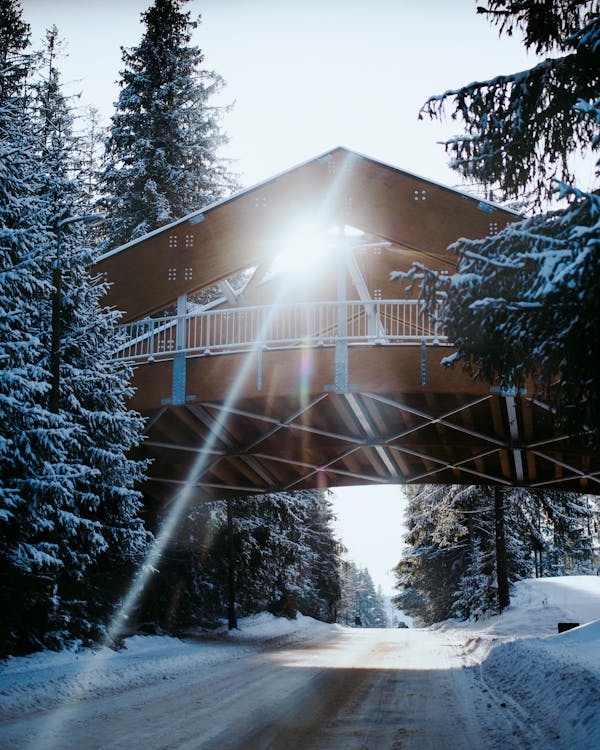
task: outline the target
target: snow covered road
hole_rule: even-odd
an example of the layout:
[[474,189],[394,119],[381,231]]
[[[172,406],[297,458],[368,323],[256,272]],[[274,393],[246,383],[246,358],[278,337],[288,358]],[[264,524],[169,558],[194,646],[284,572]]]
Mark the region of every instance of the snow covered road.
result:
[[[166,636],[132,636],[121,651],[42,652],[0,663],[0,749],[5,750],[92,750],[101,748],[139,750],[460,750],[596,750],[600,747],[600,576],[575,576],[519,581],[514,587],[511,606],[501,614],[475,623],[448,621],[433,629],[363,630],[329,625],[301,616],[292,621],[264,613],[240,620],[241,631],[206,635],[184,641]],[[557,636],[558,621],[588,623]]]
[[303,750],[307,748],[440,748],[446,745],[443,739],[452,736],[455,748],[485,747],[472,704],[474,693],[469,674],[461,668],[456,652],[437,634],[425,631],[393,630],[345,630],[327,643],[286,650],[270,656],[264,668],[259,693],[252,698],[257,704],[250,713],[243,711],[243,715],[252,717],[217,733],[207,747],[238,748],[285,748]]
[[[411,748],[422,750],[446,748],[451,743],[453,750],[493,748],[489,725],[499,719],[488,707],[475,670],[467,668],[445,634],[424,630],[354,630],[337,628],[304,643],[277,648],[248,644],[220,662],[193,667],[193,660],[170,674],[155,673],[146,683],[112,691],[105,688],[100,695],[84,693],[76,700],[51,709],[13,717],[0,725],[2,748],[60,749],[121,748],[233,749],[238,748],[324,749]],[[232,645],[223,643],[214,647],[229,650]]]

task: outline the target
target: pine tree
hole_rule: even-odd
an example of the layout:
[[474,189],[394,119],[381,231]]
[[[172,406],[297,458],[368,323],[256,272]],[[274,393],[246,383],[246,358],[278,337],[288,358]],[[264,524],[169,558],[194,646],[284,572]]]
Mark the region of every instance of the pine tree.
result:
[[[441,313],[447,335],[458,346],[455,360],[462,360],[468,370],[505,386],[518,387],[531,378],[538,396],[554,407],[565,427],[595,444],[600,440],[600,382],[596,363],[600,355],[600,265],[597,258],[600,223],[600,197],[596,191],[586,192],[573,187],[572,155],[597,151],[600,145],[600,15],[595,1],[488,0],[487,8],[478,9],[499,25],[501,33],[523,32],[525,48],[550,55],[532,69],[473,84],[430,98],[422,111],[432,117],[440,117],[449,105],[453,118],[462,120],[467,132],[446,142],[454,167],[466,176],[499,189],[505,196],[518,196],[525,191],[539,208],[548,198],[557,195],[566,206],[510,225],[497,235],[476,241],[460,239],[452,248],[458,255],[457,273],[445,278],[421,268],[425,275],[422,294],[431,304],[440,291],[445,299]],[[596,161],[596,180],[600,175],[600,163]]]
[[489,550],[485,555],[480,538],[474,537],[471,541],[467,565],[459,581],[455,598],[452,605],[451,615],[462,620],[472,619],[476,620],[495,610],[497,599],[497,592],[495,583],[489,572],[493,571],[495,562]]
[[22,22],[19,5],[11,0],[0,0],[0,167],[0,358],[2,365],[0,380],[0,585],[0,640],[2,655],[39,646],[54,604],[56,570],[63,564],[49,535],[53,527],[52,495],[70,481],[66,465],[70,436],[62,418],[48,410],[49,375],[42,336],[43,312],[51,296],[49,264],[41,249],[52,243],[43,196],[43,180],[35,158],[38,145],[37,135],[31,121],[30,92],[27,81],[32,56],[25,53],[29,43],[29,27]]
[[102,181],[104,154],[104,144],[108,135],[108,128],[103,124],[98,108],[89,105],[85,110],[77,140],[77,178],[82,193],[85,197],[86,212],[93,214],[102,197]]
[[[454,501],[461,488],[457,486],[425,486],[410,494],[406,514],[407,531],[405,537],[407,548],[395,570],[397,581],[396,587],[400,592],[394,599],[395,604],[408,615],[428,624],[448,618],[451,612],[468,548],[468,527],[465,521],[472,516],[451,512]],[[484,533],[488,532],[487,525],[483,525]],[[469,502],[469,510],[474,506]]]
[[351,627],[374,628],[386,627],[387,622],[385,600],[381,592],[376,589],[368,569],[358,567],[352,560],[346,560],[341,564],[342,587],[338,621]]
[[[428,624],[451,617],[478,618],[500,610],[496,541],[496,493],[494,488],[483,486],[438,486],[424,486],[409,495],[406,540],[409,546],[396,568],[397,587],[401,592],[394,598],[398,608]],[[597,510],[587,502],[587,498],[564,492],[533,491],[522,488],[513,488],[502,491],[501,500],[504,509],[506,581],[509,587],[517,580],[542,573],[540,561],[545,558],[545,575],[560,575],[589,570],[594,557],[594,541],[590,523]]]
[[526,190],[537,204],[552,196],[556,180],[572,185],[575,177],[570,156],[575,153],[587,153],[598,148],[600,65],[600,22],[597,0],[523,0],[517,4],[511,0],[488,0],[487,7],[478,7],[477,12],[487,15],[502,36],[522,32],[525,49],[549,56],[530,69],[471,84],[430,98],[420,114],[440,118],[448,105],[453,108],[452,118],[462,121],[466,132],[448,140],[445,145],[452,158],[451,165],[466,176],[491,187],[497,187],[505,196],[519,198]]
[[[331,508],[323,491],[306,491],[244,497],[232,502],[236,615],[240,617],[264,611],[280,616],[294,618],[298,612],[327,621],[334,621],[340,593],[339,568],[340,546],[333,537]],[[224,618],[227,611],[228,575],[228,544],[225,502],[213,502],[193,509],[173,544],[166,550],[158,565],[158,571],[145,597],[143,618],[170,632],[179,632],[193,626],[212,626]]]
[[298,608],[302,614],[327,622],[336,622],[338,606],[342,594],[339,561],[344,549],[340,542],[333,536],[332,525],[334,518],[331,503],[326,492],[318,491],[303,492],[307,505],[306,522],[307,532],[306,539],[310,553],[303,557],[302,583]]
[[237,544],[237,561],[236,570],[239,605],[241,614],[264,610],[280,616],[295,617],[298,611],[330,620],[339,595],[339,583],[337,578],[338,546],[334,541],[330,525],[332,516],[322,492],[306,490],[293,493],[279,493],[245,498],[236,502],[234,515]]
[[584,574],[591,570],[594,559],[594,544],[592,524],[598,510],[592,498],[567,492],[522,491],[520,495],[520,501],[528,524],[535,564],[535,576],[565,575],[579,573]]
[[125,454],[141,439],[141,418],[125,409],[130,373],[112,362],[115,315],[100,305],[106,289],[88,276],[94,257],[82,233],[65,224],[61,246],[64,272],[60,303],[61,327],[59,403],[51,403],[50,346],[52,326],[51,301],[58,293],[51,286],[58,239],[57,221],[80,213],[81,197],[74,175],[72,121],[67,103],[62,96],[56,62],[57,31],[50,30],[36,78],[28,78],[32,60],[20,58],[27,41],[16,39],[13,56],[4,58],[14,85],[4,85],[0,108],[2,181],[0,298],[2,306],[0,352],[4,364],[0,384],[1,465],[0,472],[0,569],[2,589],[0,636],[4,653],[24,652],[42,646],[59,647],[67,641],[95,638],[101,633],[119,593],[117,573],[132,569],[133,558],[142,552],[147,536],[138,517],[139,495],[132,486],[142,475],[143,465],[129,460]]
[[124,68],[121,73],[120,92],[107,143],[108,162],[104,175],[105,188],[111,211],[107,246],[118,246],[213,202],[235,187],[235,182],[228,173],[225,164],[217,155],[218,150],[226,141],[219,124],[222,108],[209,105],[210,100],[225,84],[216,73],[202,68],[203,54],[199,48],[189,45],[192,33],[199,25],[180,9],[185,0],[157,0],[141,15],[146,30],[139,46],[122,51]]
[[[132,371],[113,361],[117,314],[101,307],[106,285],[89,276],[96,255],[87,242],[80,223],[64,226],[61,247],[62,260],[60,382],[59,410],[72,435],[68,463],[72,482],[63,486],[62,495],[55,494],[55,515],[53,535],[63,561],[57,576],[56,642],[74,638],[99,638],[125,583],[142,557],[148,538],[140,519],[141,495],[133,486],[143,478],[144,464],[130,459],[127,454],[139,443],[143,429],[142,418],[126,408]],[[37,85],[39,130],[42,134],[39,157],[45,180],[44,195],[50,216],[82,216],[86,210],[87,196],[81,182],[76,179],[79,156],[69,107],[62,94],[56,60],[58,32],[54,27],[47,35],[47,73]]]

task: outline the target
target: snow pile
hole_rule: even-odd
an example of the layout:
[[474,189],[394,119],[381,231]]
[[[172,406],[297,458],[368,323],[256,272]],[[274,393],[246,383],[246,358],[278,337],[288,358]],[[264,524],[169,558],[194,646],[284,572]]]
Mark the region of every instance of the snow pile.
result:
[[[551,727],[551,733],[544,738],[549,747],[593,748],[600,747],[600,576],[573,576],[518,581],[511,597],[511,606],[500,615],[478,623],[446,623],[443,628],[448,635],[463,642],[464,653],[473,667],[480,670],[482,679],[492,694],[499,694],[523,715],[533,717]],[[580,627],[558,634],[558,622],[581,623]]]
[[333,626],[299,614],[294,620],[274,616],[268,613],[264,612],[240,620],[239,629],[227,633],[227,638],[236,641],[269,641],[275,639],[283,639],[287,642],[301,640],[309,638],[326,636],[332,632],[332,628],[341,629],[339,625]]
[[520,639],[504,643],[492,649],[482,666],[484,680],[515,701],[534,722],[551,717],[552,733],[547,739],[556,742],[559,747],[600,748],[600,620],[557,636]]
[[224,661],[241,657],[275,639],[279,642],[295,642],[323,636],[332,626],[299,615],[297,620],[289,620],[264,613],[239,620],[239,631],[213,633],[184,640],[168,636],[133,636],[126,639],[124,649],[116,652],[107,648],[57,652],[44,651],[23,657],[10,657],[0,668],[0,719],[86,698],[124,690],[161,679],[170,680],[186,673]]
[[557,633],[558,622],[567,622],[583,624],[600,618],[600,576],[563,576],[552,578],[528,579],[517,582],[511,596],[511,605],[501,616],[489,619],[486,629],[498,634],[527,635],[553,635]]

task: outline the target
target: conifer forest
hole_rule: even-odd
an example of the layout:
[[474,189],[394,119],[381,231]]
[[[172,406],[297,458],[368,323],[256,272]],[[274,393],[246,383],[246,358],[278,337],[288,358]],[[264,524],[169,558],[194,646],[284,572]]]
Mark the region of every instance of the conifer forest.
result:
[[[127,407],[132,391],[132,366],[114,357],[119,312],[104,305],[106,282],[91,272],[99,256],[242,189],[233,164],[220,156],[229,108],[213,103],[226,82],[206,65],[202,49],[193,43],[203,24],[186,9],[186,0],[148,0],[137,45],[122,48],[119,94],[109,123],[65,93],[60,69],[64,43],[56,26],[48,29],[42,46],[34,46],[19,0],[0,0],[0,657],[103,643],[116,648],[132,632],[181,634],[261,612],[292,619],[299,613],[329,623],[376,629],[390,625],[387,601],[367,570],[351,561],[335,532],[331,493],[322,489],[248,496],[191,506],[148,571],[148,555],[164,519],[160,509],[146,507],[142,490],[148,464],[131,456],[144,437],[144,417]],[[431,311],[442,294],[444,328],[458,351],[446,364],[514,389],[532,378],[559,421],[595,447],[600,439],[600,261],[600,193],[578,189],[568,156],[586,149],[596,156],[600,143],[600,21],[596,2],[553,2],[556,12],[542,24],[535,1],[488,0],[485,11],[502,35],[525,29],[525,47],[553,55],[530,70],[430,96],[419,116],[436,119],[447,113],[464,124],[465,133],[445,145],[465,184],[481,186],[499,202],[522,209],[524,218],[493,237],[456,242],[457,273],[441,275],[419,265],[402,281],[420,285],[420,295]],[[477,620],[508,607],[512,584],[523,578],[590,573],[597,558],[600,508],[597,497],[556,490],[425,484],[407,487],[406,529],[398,529],[395,606],[423,626],[448,619]],[[112,623],[142,569],[145,581],[125,623],[115,630]]]

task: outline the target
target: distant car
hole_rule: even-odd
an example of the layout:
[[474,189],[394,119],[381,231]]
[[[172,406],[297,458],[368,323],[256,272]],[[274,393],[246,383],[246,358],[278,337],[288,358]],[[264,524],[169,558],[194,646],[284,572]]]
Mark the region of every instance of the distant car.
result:
[[400,628],[408,628],[408,625],[403,621],[399,621],[397,627]]

